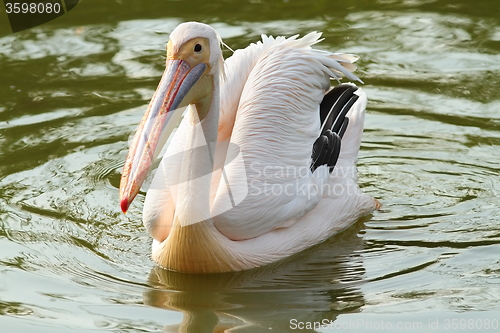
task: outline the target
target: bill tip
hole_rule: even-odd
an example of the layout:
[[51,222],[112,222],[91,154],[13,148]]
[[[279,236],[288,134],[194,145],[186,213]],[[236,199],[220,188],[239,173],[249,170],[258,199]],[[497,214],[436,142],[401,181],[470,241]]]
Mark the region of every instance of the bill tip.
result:
[[125,213],[127,212],[129,205],[129,200],[126,198],[125,198],[121,200],[120,204],[122,212]]

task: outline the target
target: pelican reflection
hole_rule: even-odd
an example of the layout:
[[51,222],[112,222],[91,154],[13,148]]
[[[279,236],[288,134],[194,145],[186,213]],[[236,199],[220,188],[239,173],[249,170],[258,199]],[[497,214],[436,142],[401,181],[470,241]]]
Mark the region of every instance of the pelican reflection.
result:
[[363,280],[364,271],[361,253],[363,246],[363,240],[358,234],[364,224],[361,220],[351,228],[335,236],[320,244],[286,259],[267,266],[245,271],[216,274],[189,274],[170,271],[157,266],[152,269],[149,278],[150,289],[144,292],[144,303],[151,306],[183,312],[183,321],[177,325],[164,326],[164,332],[270,332],[295,332],[293,322],[334,322],[339,314],[358,312],[365,302],[359,287]]

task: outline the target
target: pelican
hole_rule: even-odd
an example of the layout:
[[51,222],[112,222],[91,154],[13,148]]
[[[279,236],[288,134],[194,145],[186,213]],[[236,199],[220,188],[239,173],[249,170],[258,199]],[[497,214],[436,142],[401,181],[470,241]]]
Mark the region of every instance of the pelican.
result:
[[262,40],[234,53],[224,62],[221,49],[222,41],[216,30],[205,24],[187,21],[172,30],[167,46],[166,68],[131,144],[123,171],[120,186],[120,205],[124,214],[136,196],[171,133],[174,133],[153,178],[144,202],[143,223],[153,239],[152,258],[159,266],[175,271],[191,273],[213,273],[244,270],[264,265],[284,258],[320,242],[352,225],[356,220],[378,208],[379,202],[359,189],[355,165],[362,135],[366,100],[365,92],[349,82],[331,88],[330,79],[340,80],[341,76],[360,81],[353,73],[356,56],[311,49],[312,45],[320,41],[321,33],[312,32],[301,38],[297,36],[275,38],[263,35]]

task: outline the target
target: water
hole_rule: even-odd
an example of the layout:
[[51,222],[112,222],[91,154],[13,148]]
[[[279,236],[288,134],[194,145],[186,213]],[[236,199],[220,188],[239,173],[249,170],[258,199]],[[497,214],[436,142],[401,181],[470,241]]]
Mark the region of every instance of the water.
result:
[[[500,25],[496,0],[382,1],[315,2],[302,1],[177,1],[171,2],[128,0],[102,2],[87,0],[65,16],[43,26],[11,35],[1,13],[0,29],[0,324],[5,331],[28,332],[145,332],[170,331],[203,332],[233,328],[235,332],[287,332],[314,322],[328,324],[315,331],[390,331],[427,332],[457,329],[461,331],[495,330],[500,313],[500,229],[499,225],[500,167]],[[199,20],[212,24],[232,48],[241,48],[258,39],[260,34],[304,34],[313,30],[323,31],[324,40],[318,48],[360,54],[359,72],[370,100],[359,163],[361,187],[383,203],[382,210],[359,221],[350,229],[324,243],[277,264],[250,271],[207,276],[188,275],[165,271],[154,266],[150,259],[150,240],[141,224],[142,193],[127,215],[119,213],[118,184],[130,134],[134,131],[162,73],[168,32],[185,20]]]

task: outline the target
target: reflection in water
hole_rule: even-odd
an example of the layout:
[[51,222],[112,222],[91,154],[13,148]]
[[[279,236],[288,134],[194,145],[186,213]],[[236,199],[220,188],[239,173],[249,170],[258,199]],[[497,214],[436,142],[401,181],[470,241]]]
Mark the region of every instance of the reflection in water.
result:
[[293,331],[290,322],[293,318],[300,322],[310,322],[335,321],[338,314],[357,312],[365,303],[359,287],[363,280],[364,269],[361,254],[363,247],[362,238],[357,234],[364,224],[360,221],[356,225],[344,232],[331,238],[325,242],[280,262],[248,271],[209,275],[185,274],[166,270],[156,266],[152,270],[149,277],[149,283],[153,288],[144,292],[144,304],[183,312],[183,322],[179,325],[170,325],[164,328],[168,332],[221,332],[225,329],[232,328],[231,332],[270,332]]

